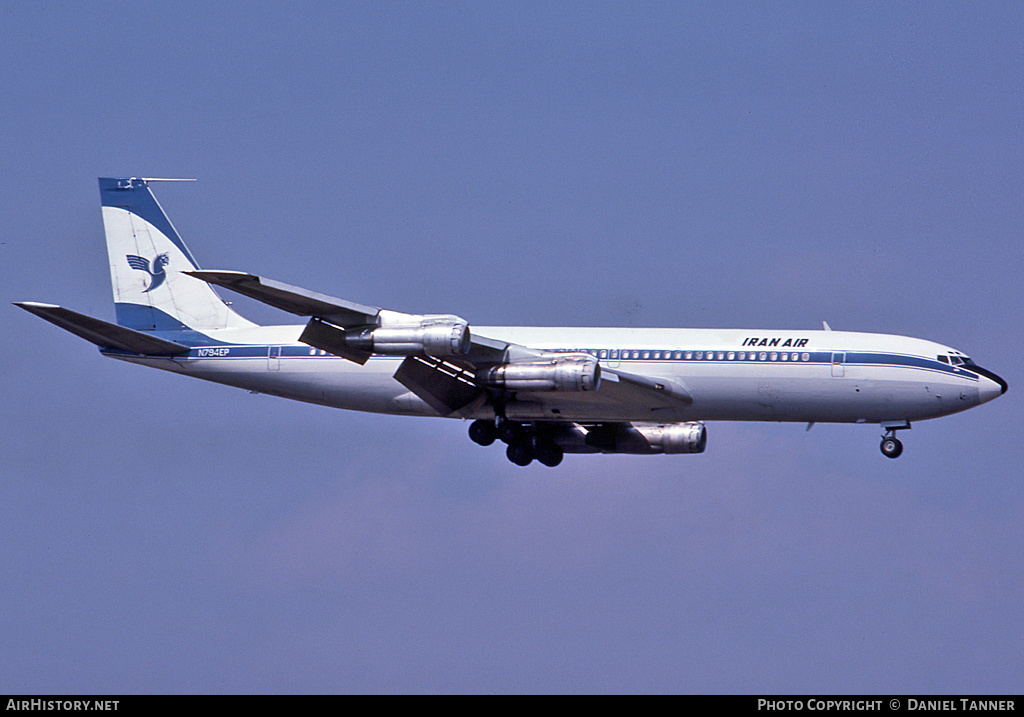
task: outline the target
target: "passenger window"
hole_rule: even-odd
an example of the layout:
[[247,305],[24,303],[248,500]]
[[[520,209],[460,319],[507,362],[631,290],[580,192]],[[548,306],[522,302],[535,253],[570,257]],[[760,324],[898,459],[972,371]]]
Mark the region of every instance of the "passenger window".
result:
[[759,357],[760,360],[762,361],[766,360],[767,356],[767,352],[760,352]]
[[618,359],[618,350],[611,350],[610,353],[610,358],[614,360],[614,359]]
[[809,361],[810,357],[810,353],[803,353],[801,357],[802,361]]
[[777,354],[776,352],[772,352],[770,355],[770,360],[772,361],[776,361],[777,359]]
[[727,357],[729,361],[730,360],[733,360],[735,357],[735,353],[733,352],[729,352]]
[[695,358],[698,360],[702,359],[703,357],[703,352],[699,351],[698,350],[695,354]]
[[788,361],[789,356],[785,353],[783,353],[780,355],[780,359],[783,361]]
[[693,358],[693,352],[689,351],[688,351],[686,352],[685,353],[685,357],[688,361],[689,360]]

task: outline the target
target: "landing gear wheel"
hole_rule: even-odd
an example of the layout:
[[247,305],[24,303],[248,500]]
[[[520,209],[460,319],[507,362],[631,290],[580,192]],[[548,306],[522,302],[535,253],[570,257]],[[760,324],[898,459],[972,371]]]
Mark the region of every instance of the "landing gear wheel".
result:
[[507,444],[512,445],[519,441],[524,437],[525,433],[524,427],[519,423],[512,421],[503,421],[498,428],[498,437]]
[[537,460],[546,466],[550,467],[554,467],[560,464],[564,456],[563,450],[557,445],[553,443],[544,442],[539,444],[535,450]]
[[522,441],[510,443],[506,451],[506,454],[509,460],[519,466],[527,466],[532,462],[535,456],[533,448],[527,443]]
[[476,420],[469,426],[469,435],[472,441],[482,446],[487,446],[493,444],[498,436],[498,430],[493,421],[485,420]]
[[903,445],[896,437],[883,437],[880,448],[882,453],[889,458],[894,459],[900,456],[903,450]]

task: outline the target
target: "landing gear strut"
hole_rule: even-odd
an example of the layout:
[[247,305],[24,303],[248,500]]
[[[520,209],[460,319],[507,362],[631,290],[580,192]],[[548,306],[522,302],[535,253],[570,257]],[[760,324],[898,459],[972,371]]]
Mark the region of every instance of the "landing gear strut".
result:
[[889,458],[894,459],[900,456],[903,450],[903,443],[896,437],[895,432],[898,430],[911,428],[909,421],[902,421],[900,422],[884,422],[881,424],[885,431],[880,446],[881,453]]

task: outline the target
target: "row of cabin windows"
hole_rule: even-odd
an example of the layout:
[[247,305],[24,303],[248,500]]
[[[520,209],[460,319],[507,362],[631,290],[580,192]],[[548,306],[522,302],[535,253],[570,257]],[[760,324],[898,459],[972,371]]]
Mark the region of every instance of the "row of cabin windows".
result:
[[766,361],[810,361],[810,353],[749,352],[699,351],[650,351],[628,350],[590,350],[589,353],[601,359],[616,360],[691,360]]
[[[708,360],[766,361],[810,361],[810,353],[748,352],[681,351],[617,350],[603,350],[587,350],[586,352],[600,359],[617,360]],[[310,348],[309,355],[326,355],[327,351]],[[945,357],[938,358],[945,361]]]

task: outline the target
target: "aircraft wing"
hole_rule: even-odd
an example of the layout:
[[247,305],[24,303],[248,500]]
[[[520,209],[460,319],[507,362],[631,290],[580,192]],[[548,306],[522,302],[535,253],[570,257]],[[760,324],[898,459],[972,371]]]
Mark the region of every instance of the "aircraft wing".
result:
[[[369,355],[347,349],[338,340],[336,327],[347,328],[378,324],[382,313],[414,320],[420,317],[394,312],[341,299],[243,272],[198,270],[182,272],[213,284],[223,287],[296,315],[312,317],[300,340],[312,346],[363,364]],[[511,343],[471,335],[470,353],[460,358],[459,363],[502,362]]]
[[678,382],[662,378],[638,375],[611,369],[603,368],[603,379],[601,388],[605,388],[605,383],[610,383],[609,391],[617,400],[641,402],[647,404],[652,402],[669,407],[687,406],[693,404],[693,396],[687,388]]
[[[346,337],[346,329],[380,325],[385,317],[390,321],[431,319],[436,317],[401,314],[336,298],[243,272],[198,270],[185,273],[297,315],[312,317],[299,341],[362,364],[367,361],[371,353],[352,348]],[[442,415],[450,415],[473,408],[487,399],[488,392],[477,379],[477,371],[498,364],[542,358],[544,353],[529,347],[471,334],[469,350],[466,354],[447,356],[407,355],[394,378]],[[675,409],[692,404],[693,398],[685,387],[672,380],[643,376],[602,367],[603,378],[597,391],[519,391],[510,401],[524,400],[559,407],[574,408],[585,404],[597,409],[609,405],[650,407],[652,411]],[[456,317],[439,317],[462,321]]]
[[[689,390],[679,382],[667,379],[642,376],[616,370],[604,368],[599,388],[595,391],[519,391],[511,402],[522,401],[544,405],[554,415],[563,413],[591,413],[598,415],[608,409],[614,414],[617,408],[642,406],[650,411],[652,420],[657,420],[659,411],[671,411],[691,405],[694,400]],[[395,376],[397,380],[443,416],[469,413],[487,399],[487,392],[475,379],[475,365],[464,360],[455,361],[426,356],[410,356],[403,361]]]
[[32,302],[13,302],[18,306],[70,332],[95,344],[103,349],[113,349],[135,354],[169,356],[185,353],[190,350],[188,346],[156,337],[145,333],[90,317],[59,306]]
[[600,387],[595,391],[551,391],[516,394],[517,401],[540,404],[545,414],[554,416],[559,415],[591,416],[596,420],[607,423],[606,417],[624,413],[634,415],[640,407],[654,422],[665,416],[693,404],[694,400],[687,388],[676,381],[635,375],[610,369],[602,369]]
[[339,326],[360,326],[374,323],[381,309],[340,299],[243,272],[231,271],[209,271],[197,270],[182,272],[212,284],[223,287],[296,315],[318,317]]

